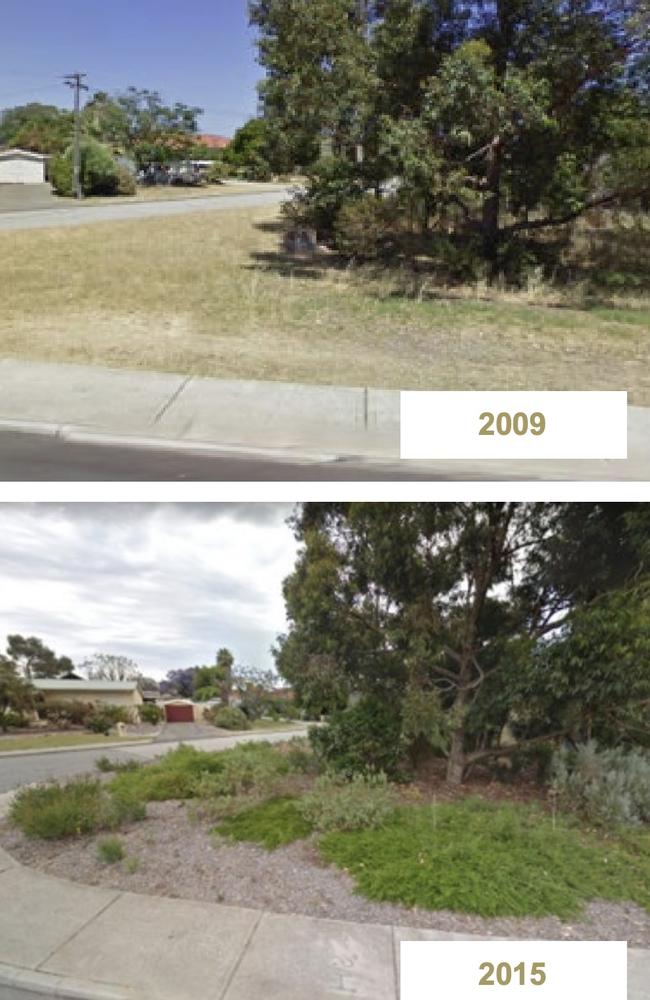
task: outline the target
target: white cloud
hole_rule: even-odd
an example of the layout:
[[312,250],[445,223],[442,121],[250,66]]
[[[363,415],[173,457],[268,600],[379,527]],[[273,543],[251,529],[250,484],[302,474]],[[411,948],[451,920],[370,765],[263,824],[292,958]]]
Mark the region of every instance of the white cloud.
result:
[[0,506],[0,601],[3,633],[36,634],[57,651],[79,662],[96,651],[120,653],[134,658],[145,673],[162,676],[168,669],[212,661],[217,647],[230,646],[239,661],[271,667],[269,646],[286,625],[281,590],[282,581],[295,564],[295,541],[285,521],[291,507],[280,504],[167,505],[135,504],[4,504]]

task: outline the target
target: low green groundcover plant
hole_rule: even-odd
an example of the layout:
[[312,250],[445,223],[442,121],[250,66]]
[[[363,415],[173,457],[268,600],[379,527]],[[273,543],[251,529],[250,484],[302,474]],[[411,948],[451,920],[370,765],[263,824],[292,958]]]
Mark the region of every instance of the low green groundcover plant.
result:
[[224,820],[215,828],[215,832],[238,841],[249,841],[260,845],[270,850],[310,835],[314,827],[303,817],[298,800],[291,797],[279,797],[243,810],[235,815]]
[[100,859],[108,864],[113,864],[121,860],[126,856],[122,842],[119,837],[114,836],[102,840],[98,843],[97,852]]
[[535,808],[507,805],[496,806],[473,799],[461,803],[400,808],[379,828],[325,834],[318,846],[324,858],[347,870],[356,881],[358,892],[368,898],[432,910],[446,909],[489,916],[541,916],[553,914],[568,920],[579,915],[585,902],[595,898],[636,902],[650,911],[650,831],[631,831],[609,840],[581,830],[563,820],[554,821]]
[[22,788],[12,802],[9,815],[10,821],[31,838],[54,839],[90,834],[102,830],[115,830],[124,823],[145,818],[145,806],[133,796],[122,793],[111,794],[98,780],[76,780],[64,784],[54,783],[42,786]]

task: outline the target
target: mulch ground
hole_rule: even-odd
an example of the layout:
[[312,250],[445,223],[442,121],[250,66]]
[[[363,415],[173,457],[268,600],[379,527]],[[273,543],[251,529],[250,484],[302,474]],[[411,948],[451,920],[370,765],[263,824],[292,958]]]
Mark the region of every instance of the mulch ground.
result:
[[[271,852],[251,844],[225,842],[210,834],[211,823],[196,819],[191,805],[179,802],[149,803],[147,819],[119,833],[128,858],[112,865],[98,860],[96,836],[60,842],[31,841],[5,823],[0,826],[0,844],[21,862],[48,874],[87,884],[147,894],[208,901],[267,910],[368,923],[393,924],[432,929],[464,935],[563,940],[628,940],[631,946],[650,948],[650,914],[634,904],[595,900],[586,907],[581,919],[567,924],[556,918],[487,918],[447,911],[435,912],[369,901],[355,894],[353,880],[343,870],[324,864],[317,854],[312,837]],[[434,778],[420,780],[422,794],[430,792]],[[524,787],[517,786],[516,796],[526,794]]]

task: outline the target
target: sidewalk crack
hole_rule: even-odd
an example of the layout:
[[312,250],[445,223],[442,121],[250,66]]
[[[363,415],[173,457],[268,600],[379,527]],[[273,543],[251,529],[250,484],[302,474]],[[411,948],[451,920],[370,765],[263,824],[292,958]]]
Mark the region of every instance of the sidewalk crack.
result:
[[48,955],[35,967],[35,971],[39,971],[48,972],[43,967],[58,951],[66,946],[119,899],[123,896],[123,892],[117,892],[113,898],[112,898],[103,906],[62,942],[56,945]]
[[248,935],[241,951],[228,976],[223,989],[218,1000],[224,1000],[248,950],[254,935],[262,919],[266,915],[265,911],[261,911],[257,917]]
[[153,424],[157,424],[179,397],[193,379],[194,375],[188,375],[181,383],[168,399],[160,408],[155,415],[152,422]]

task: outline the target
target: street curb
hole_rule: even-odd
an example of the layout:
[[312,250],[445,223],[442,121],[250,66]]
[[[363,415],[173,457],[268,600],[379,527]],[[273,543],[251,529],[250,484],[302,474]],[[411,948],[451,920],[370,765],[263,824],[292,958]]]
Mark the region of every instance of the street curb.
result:
[[3,1000],[13,1000],[18,997],[22,1000],[31,1000],[42,997],[55,997],[64,1000],[137,1000],[144,999],[143,994],[117,986],[113,987],[69,978],[47,973],[0,964],[0,995]]
[[135,746],[149,745],[155,741],[155,737],[145,737],[139,740],[132,740],[123,742],[99,743],[87,744],[80,746],[54,747],[48,748],[17,751],[0,751],[0,759],[36,755],[70,752],[99,749],[118,749]]
[[176,451],[209,456],[238,455],[262,457],[270,461],[291,461],[296,464],[323,464],[354,460],[377,461],[398,460],[372,456],[371,460],[359,454],[336,454],[329,452],[312,452],[289,448],[269,448],[211,442],[189,441],[185,439],[174,439],[118,434],[92,430],[74,425],[4,419],[0,417],[0,431],[51,437],[70,444],[90,444],[98,446],[130,448],[157,451]]

